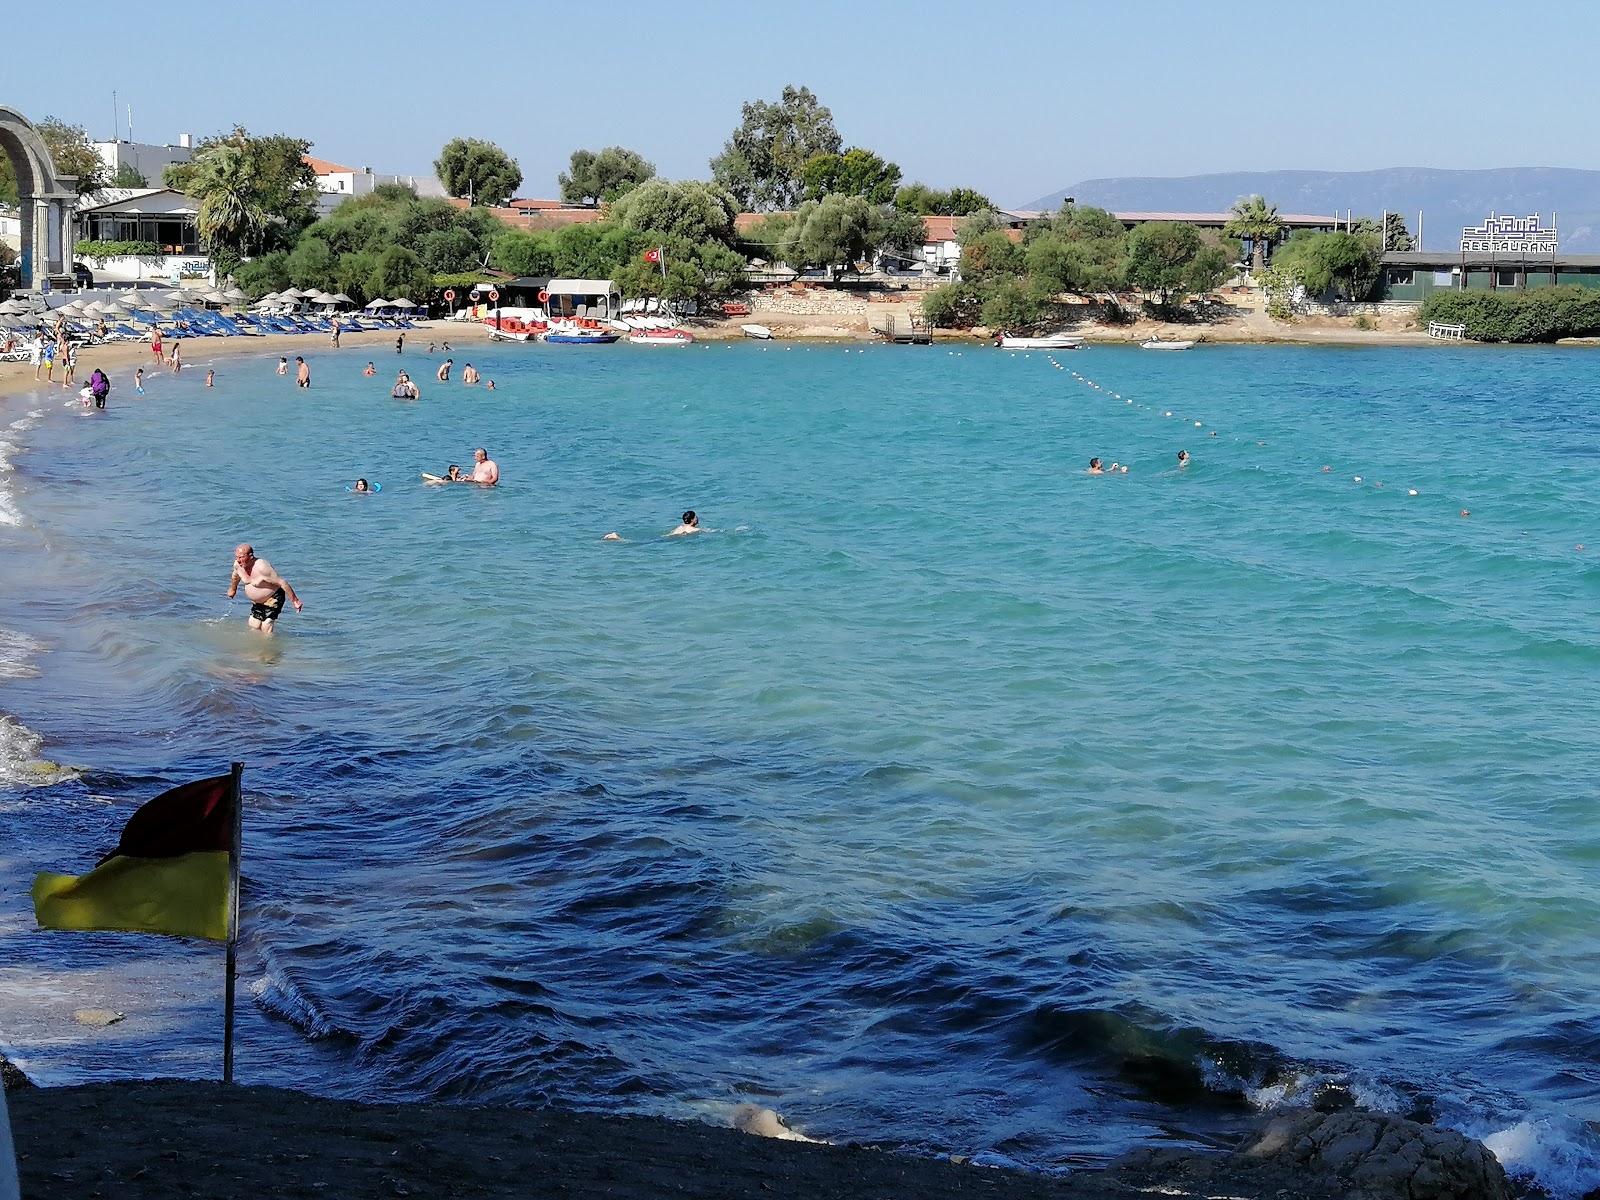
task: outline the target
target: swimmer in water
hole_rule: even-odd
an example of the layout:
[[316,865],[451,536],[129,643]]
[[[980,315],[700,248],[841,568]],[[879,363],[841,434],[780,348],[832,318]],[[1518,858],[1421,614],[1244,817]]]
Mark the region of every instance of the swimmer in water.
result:
[[137,367],[135,374],[135,390],[137,394],[144,394],[143,381],[143,367]]
[[468,385],[474,385],[478,383],[480,379],[480,373],[468,362],[464,368],[461,378],[462,383]]
[[700,527],[698,517],[694,510],[687,510],[682,515],[682,523],[665,535],[670,537],[694,534],[705,531]]
[[281,376],[288,374],[288,365],[286,357],[280,356],[279,362],[275,373]]
[[623,538],[619,533],[611,532],[603,536],[601,540],[619,542],[624,542],[628,539]]
[[374,362],[369,361],[369,362],[363,372],[363,376],[373,376],[376,374]]
[[445,478],[445,480],[454,482],[463,481],[469,481],[463,476],[461,467],[457,464],[449,464]]
[[356,492],[365,493],[370,491],[368,481],[364,478],[358,478],[352,490]]
[[209,388],[213,387],[214,375],[214,369],[208,369],[205,381],[205,386]]
[[495,390],[495,382],[491,379],[486,382],[486,390]]
[[1177,454],[1177,462],[1180,469],[1188,466],[1191,460],[1190,456],[1186,450],[1180,450]]
[[447,358],[439,367],[436,372],[436,379],[442,382],[448,382],[451,368],[453,364],[453,360]]
[[1089,466],[1086,473],[1093,474],[1104,474],[1101,458],[1095,457],[1090,460]]

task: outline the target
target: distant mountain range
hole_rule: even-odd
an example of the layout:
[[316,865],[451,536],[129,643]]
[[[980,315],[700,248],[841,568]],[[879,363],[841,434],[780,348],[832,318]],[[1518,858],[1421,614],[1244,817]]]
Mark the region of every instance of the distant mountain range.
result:
[[1175,178],[1135,177],[1086,180],[1021,206],[1026,209],[1055,209],[1070,195],[1079,203],[1121,211],[1225,212],[1239,198],[1259,193],[1283,213],[1336,215],[1353,209],[1356,216],[1378,218],[1384,210],[1401,212],[1415,238],[1419,210],[1423,211],[1423,250],[1456,250],[1463,228],[1480,225],[1491,212],[1524,217],[1537,213],[1546,227],[1557,214],[1562,252],[1600,254],[1600,171],[1553,168],[1508,168],[1481,170],[1396,168],[1361,172],[1278,171],[1217,174]]

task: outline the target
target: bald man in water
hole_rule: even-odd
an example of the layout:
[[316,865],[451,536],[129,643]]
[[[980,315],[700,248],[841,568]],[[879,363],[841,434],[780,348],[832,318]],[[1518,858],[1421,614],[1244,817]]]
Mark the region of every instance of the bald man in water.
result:
[[250,544],[241,544],[236,548],[233,569],[227,594],[230,599],[234,598],[241,583],[252,606],[248,622],[250,628],[259,630],[270,636],[273,632],[275,621],[281,614],[286,597],[297,613],[303,610],[303,603],[288,582],[281,577],[267,561],[256,557]]

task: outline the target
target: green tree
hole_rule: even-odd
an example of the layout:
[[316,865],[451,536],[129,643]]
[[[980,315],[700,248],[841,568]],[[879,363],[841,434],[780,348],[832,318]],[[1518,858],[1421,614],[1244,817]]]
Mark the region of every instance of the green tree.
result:
[[730,192],[745,209],[760,211],[792,208],[804,192],[803,172],[806,164],[817,155],[839,154],[842,143],[830,113],[807,88],[786,86],[777,104],[761,100],[744,103],[741,122],[710,164],[714,181]]
[[287,254],[281,251],[261,255],[239,264],[234,271],[235,283],[253,298],[258,298],[271,292],[280,292],[292,286],[291,279],[287,269]]
[[569,172],[559,175],[560,197],[565,203],[590,204],[612,201],[656,175],[655,167],[636,152],[619,146],[613,146],[596,153],[585,149],[575,150],[571,156]]
[[1268,250],[1281,236],[1283,227],[1275,205],[1269,205],[1261,195],[1253,195],[1235,202],[1230,211],[1230,218],[1223,228],[1224,236],[1251,241],[1252,245],[1252,270],[1258,273],[1264,270]]
[[885,224],[877,209],[860,196],[830,195],[819,201],[806,201],[795,214],[794,248],[786,259],[790,265],[801,270],[811,266],[853,269],[880,245]]
[[556,273],[556,249],[553,238],[548,231],[524,231],[508,229],[495,239],[490,255],[490,265],[496,269],[518,276],[550,277]]
[[416,243],[419,258],[428,270],[435,273],[455,273],[469,271],[481,266],[483,260],[478,240],[468,228],[451,228],[429,232]]
[[432,276],[415,253],[403,246],[391,246],[378,255],[367,286],[368,295],[380,295],[386,298],[405,298],[424,303],[432,285]]
[[145,176],[132,164],[125,163],[119,169],[109,185],[118,188],[142,189],[150,186]]
[[718,184],[698,181],[670,182],[653,178],[616,200],[610,210],[610,219],[623,229],[638,231],[651,230],[680,237],[694,243],[717,241],[725,244],[731,241],[734,231],[734,218],[738,210],[734,197]]
[[474,205],[501,206],[512,197],[522,181],[522,173],[516,161],[494,143],[472,138],[456,138],[446,144],[434,164],[436,174],[450,195],[468,199]]
[[91,143],[83,127],[69,124],[53,116],[48,116],[34,125],[49,151],[57,174],[77,177],[76,190],[81,195],[101,190],[110,183],[111,173]]
[[1401,213],[1387,213],[1381,225],[1378,220],[1368,217],[1355,218],[1347,231],[1359,236],[1370,237],[1375,243],[1381,235],[1384,252],[1396,251],[1401,252],[1413,250],[1414,243]]
[[938,191],[918,181],[898,188],[893,197],[893,203],[898,210],[923,216],[935,215],[960,216],[994,209],[994,204],[985,196],[972,189],[958,187],[947,191]]
[[1166,307],[1174,291],[1188,290],[1195,277],[1193,268],[1205,245],[1198,229],[1193,224],[1173,222],[1149,222],[1136,226],[1127,236],[1127,279],[1143,291],[1159,293],[1161,306]]
[[288,254],[284,266],[294,286],[298,288],[310,290],[336,290],[338,258],[326,241],[312,236],[305,236],[300,239],[293,251]]
[[1372,222],[1375,231],[1366,235],[1343,232],[1309,234],[1293,238],[1282,246],[1274,258],[1274,267],[1290,282],[1303,288],[1308,297],[1319,298],[1332,293],[1353,300],[1364,300],[1371,294],[1380,273],[1381,252],[1376,228],[1377,222]]
[[993,329],[1013,330],[1037,325],[1047,313],[1048,307],[1015,280],[1003,280],[996,284],[982,304],[981,315],[983,324]]
[[963,279],[975,282],[995,281],[1005,277],[1018,277],[1025,271],[1025,257],[1023,248],[1009,237],[1007,231],[993,226],[968,237],[968,228],[964,226],[959,235],[963,248],[958,268]]
[[226,237],[215,246],[230,254],[245,255],[291,247],[302,231],[316,219],[316,176],[304,158],[312,143],[285,135],[251,135],[242,125],[225,134],[214,135],[201,141],[189,162],[169,164],[162,173],[163,186],[179,190],[204,204],[207,194],[231,192],[233,197],[221,196],[213,203],[238,209],[235,218],[254,214],[242,227],[249,236],[242,242]]
[[806,163],[801,172],[805,198],[819,200],[828,195],[860,196],[873,204],[886,204],[893,200],[902,174],[898,166],[865,149],[852,148],[840,154],[818,154]]
[[213,148],[195,159],[196,169],[188,178],[187,193],[198,201],[197,227],[201,240],[213,254],[225,252],[237,257],[247,256],[261,247],[268,216],[259,199],[244,146],[225,144]]
[[878,211],[882,221],[881,250],[892,256],[897,265],[907,265],[916,260],[917,251],[927,243],[925,226],[921,216],[900,211],[889,205],[880,205]]

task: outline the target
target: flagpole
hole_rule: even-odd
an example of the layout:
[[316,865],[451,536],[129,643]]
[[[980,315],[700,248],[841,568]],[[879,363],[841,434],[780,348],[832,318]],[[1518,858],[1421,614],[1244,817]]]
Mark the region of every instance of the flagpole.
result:
[[241,782],[243,762],[232,762],[231,767],[231,787],[232,822],[229,865],[230,877],[228,904],[228,937],[226,949],[225,982],[225,1022],[223,1060],[223,1083],[233,1083],[233,1059],[235,1003],[236,961],[239,920],[240,862],[242,839],[242,797]]

